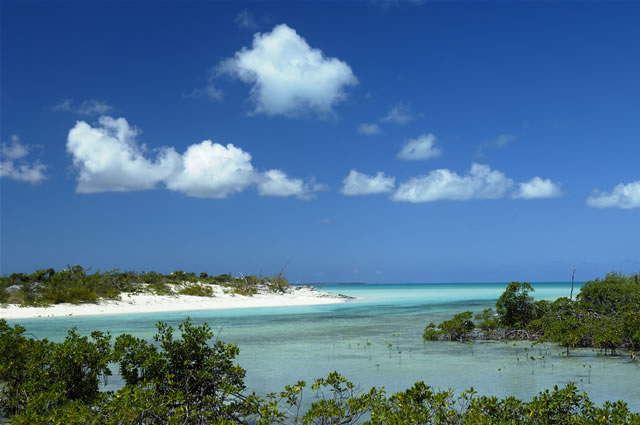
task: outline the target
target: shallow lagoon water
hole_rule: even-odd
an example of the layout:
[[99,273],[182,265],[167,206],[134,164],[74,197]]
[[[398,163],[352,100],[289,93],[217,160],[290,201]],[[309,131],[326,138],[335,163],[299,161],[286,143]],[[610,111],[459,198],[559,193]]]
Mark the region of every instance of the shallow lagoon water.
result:
[[[158,319],[177,326],[187,315],[196,323],[208,322],[224,342],[239,344],[241,352],[237,362],[247,370],[247,387],[260,394],[282,390],[285,385],[305,380],[309,383],[336,370],[365,390],[372,386],[384,386],[388,393],[404,390],[417,381],[422,381],[436,389],[453,389],[458,393],[472,386],[482,394],[530,399],[540,391],[573,382],[599,405],[606,400],[625,400],[633,411],[640,412],[640,365],[632,362],[626,353],[612,357],[602,357],[596,349],[572,350],[567,359],[562,348],[557,346],[494,342],[467,344],[443,342],[422,343],[422,334],[426,324],[448,319],[455,313],[466,310],[478,312],[493,305],[506,286],[502,283],[471,283],[467,284],[364,284],[318,285],[323,289],[359,298],[340,305],[289,307],[83,317],[47,318],[10,321],[24,325],[35,337],[62,340],[68,329],[75,325],[82,335],[98,328],[115,334],[128,333],[150,339],[155,332]],[[570,283],[536,283],[533,295],[538,299],[551,299],[569,295]],[[116,377],[111,377],[108,388],[117,388],[122,382]],[[577,283],[574,295],[580,289]]]

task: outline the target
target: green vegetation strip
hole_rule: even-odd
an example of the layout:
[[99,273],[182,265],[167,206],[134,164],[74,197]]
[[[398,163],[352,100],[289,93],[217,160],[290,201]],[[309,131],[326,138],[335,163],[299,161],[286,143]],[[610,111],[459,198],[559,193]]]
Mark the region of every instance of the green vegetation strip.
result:
[[255,295],[261,287],[272,292],[284,292],[289,286],[286,278],[279,274],[272,277],[257,277],[252,275],[239,277],[233,277],[230,273],[216,276],[210,276],[204,272],[198,275],[180,270],[166,275],[156,272],[121,272],[117,270],[89,273],[90,269],[76,265],[57,272],[53,269],[39,270],[31,274],[16,273],[0,277],[0,304],[16,304],[24,306],[43,306],[62,303],[82,303],[95,302],[101,299],[118,299],[122,293],[148,293],[162,295],[179,294],[201,296],[214,296],[213,287],[217,285],[234,294],[250,296]]
[[[196,326],[188,319],[179,326],[180,338],[174,337],[174,329],[160,321],[154,344],[127,334],[118,336],[112,345],[109,333],[93,332],[90,337],[79,336],[73,328],[62,343],[27,338],[23,327],[0,320],[0,410],[15,424],[387,424],[505,425],[510,424],[640,424],[640,414],[630,412],[624,401],[606,402],[599,408],[573,384],[540,393],[531,401],[478,395],[472,388],[456,396],[452,390],[436,391],[421,381],[403,392],[387,395],[382,387],[363,392],[336,371],[310,385],[315,398],[308,408],[303,408],[303,394],[307,385],[303,380],[263,397],[248,392],[244,384],[245,370],[233,362],[240,351],[237,346],[217,340],[212,342],[213,333],[208,325]],[[637,349],[640,344],[640,287],[637,276],[611,275],[585,284],[576,300],[562,298],[555,301],[532,301],[530,284],[511,283],[496,304],[497,314],[488,309],[474,319],[472,312],[464,312],[439,325],[431,324],[425,329],[424,340],[450,340],[465,341],[471,338],[513,339],[522,338],[559,342],[568,348],[576,346],[597,346],[611,354],[621,347]],[[110,364],[116,364],[126,385],[117,391],[99,391],[99,382],[111,375]],[[124,285],[111,287],[131,289],[126,285],[141,279],[139,274],[123,280],[122,274],[110,272],[94,278],[98,283],[110,276]],[[47,288],[55,287],[56,273],[44,272],[48,277],[38,276]],[[74,273],[87,277],[82,269],[61,271],[64,277]],[[180,275],[179,282],[189,281],[196,275]],[[44,300],[49,292],[43,290],[38,295]],[[171,275],[156,280],[166,283]],[[230,276],[212,278],[226,281]],[[201,275],[199,280],[211,279]]]
[[[584,424],[640,424],[640,414],[630,412],[623,401],[607,402],[601,407],[596,406],[572,384],[540,393],[529,402],[509,397],[503,399],[478,395],[472,388],[456,396],[452,390],[435,391],[423,382],[418,382],[405,391],[387,396],[382,387],[363,392],[336,371],[310,385],[315,398],[308,408],[303,409],[302,404],[306,383],[302,381],[264,397],[248,392],[244,384],[245,370],[233,362],[239,351],[236,345],[211,340],[213,333],[208,325],[195,326],[188,319],[179,326],[180,338],[176,338],[172,327],[159,322],[154,344],[127,334],[118,336],[112,346],[109,333],[93,332],[90,337],[79,336],[73,328],[62,343],[26,338],[22,326],[9,327],[5,320],[0,321],[0,408],[13,424],[357,424]],[[112,362],[117,364],[126,386],[117,391],[99,392],[99,382],[111,374],[109,366]]]
[[423,337],[425,341],[445,340],[466,342],[476,340],[528,340],[557,343],[566,348],[566,355],[572,347],[597,347],[607,354],[615,355],[619,349],[630,350],[633,360],[637,359],[637,352],[640,348],[640,275],[627,276],[611,272],[603,280],[597,279],[587,282],[581,289],[575,300],[563,296],[553,301],[542,300],[534,302],[529,293],[535,291],[529,283],[511,282],[496,303],[496,313],[490,308],[474,317],[471,311],[460,313],[439,324],[431,323],[425,328]]

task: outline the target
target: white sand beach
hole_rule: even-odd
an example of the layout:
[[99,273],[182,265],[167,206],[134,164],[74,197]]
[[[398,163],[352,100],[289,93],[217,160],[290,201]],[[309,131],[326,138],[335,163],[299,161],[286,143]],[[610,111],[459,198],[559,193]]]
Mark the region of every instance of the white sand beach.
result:
[[269,307],[299,306],[342,303],[351,297],[339,295],[309,287],[291,287],[283,293],[274,293],[262,288],[256,295],[248,296],[225,293],[222,287],[213,285],[214,293],[213,297],[201,296],[177,295],[129,294],[122,294],[120,300],[101,300],[96,303],[74,304],[58,304],[45,307],[23,307],[14,304],[0,305],[0,318],[7,319],[24,319],[28,318],[103,315],[204,310]]

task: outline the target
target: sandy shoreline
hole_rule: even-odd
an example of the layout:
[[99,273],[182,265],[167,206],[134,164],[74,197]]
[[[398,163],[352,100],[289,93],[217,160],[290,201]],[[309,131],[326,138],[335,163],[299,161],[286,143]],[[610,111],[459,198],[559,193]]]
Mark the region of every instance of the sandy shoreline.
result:
[[104,315],[142,313],[147,313],[227,309],[316,305],[341,303],[351,298],[309,287],[291,287],[284,293],[273,293],[263,289],[253,296],[234,295],[225,293],[221,287],[214,287],[214,297],[208,297],[181,295],[123,294],[120,300],[102,300],[96,303],[78,304],[58,304],[46,307],[21,307],[14,304],[0,305],[0,319],[25,319],[29,318]]

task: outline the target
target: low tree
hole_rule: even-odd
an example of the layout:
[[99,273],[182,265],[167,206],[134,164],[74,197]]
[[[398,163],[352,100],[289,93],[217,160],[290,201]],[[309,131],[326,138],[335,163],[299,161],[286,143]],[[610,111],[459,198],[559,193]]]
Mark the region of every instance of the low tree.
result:
[[502,325],[509,328],[524,328],[532,320],[536,319],[536,310],[534,306],[533,299],[528,293],[534,291],[533,287],[527,282],[511,282],[507,287],[496,303],[496,309],[501,321]]
[[437,326],[433,323],[430,323],[425,329],[423,336],[424,341],[430,340],[432,341],[442,339],[452,341],[463,341],[469,338],[475,327],[473,320],[473,314],[470,310],[454,315],[452,319],[444,321]]
[[[101,379],[111,375],[109,364],[111,357],[110,335],[97,331],[92,332],[91,337],[79,336],[75,328],[69,331],[63,343],[54,343],[47,340],[38,340],[24,336],[25,329],[18,325],[12,328],[4,320],[0,320],[0,383],[0,407],[9,414],[24,413],[24,417],[39,416],[60,406],[76,401],[82,404],[90,404],[100,397],[99,384]],[[27,421],[14,423],[31,423]]]
[[[120,365],[120,372],[126,384],[125,391],[135,393],[144,399],[153,399],[153,404],[164,408],[154,411],[154,420],[165,422],[172,418],[189,423],[205,423],[216,420],[226,420],[239,423],[243,417],[257,411],[257,398],[253,395],[246,396],[244,382],[245,370],[233,362],[239,351],[238,346],[220,341],[210,342],[213,336],[212,330],[206,323],[201,326],[196,326],[187,318],[179,327],[181,339],[174,339],[174,329],[161,321],[158,325],[158,333],[154,338],[159,348],[141,339],[126,335],[118,336],[114,348],[114,358]],[[138,409],[140,415],[146,415],[144,402]],[[114,410],[112,406],[106,410]]]
[[589,333],[589,329],[584,320],[585,314],[576,303],[571,301],[565,296],[554,301],[551,305],[550,311],[543,319],[544,337],[546,340],[558,343],[566,348],[566,354],[569,355],[569,349],[578,346],[584,345],[583,341]]

